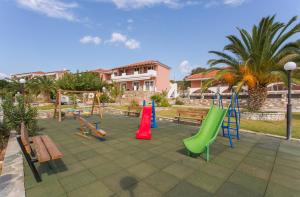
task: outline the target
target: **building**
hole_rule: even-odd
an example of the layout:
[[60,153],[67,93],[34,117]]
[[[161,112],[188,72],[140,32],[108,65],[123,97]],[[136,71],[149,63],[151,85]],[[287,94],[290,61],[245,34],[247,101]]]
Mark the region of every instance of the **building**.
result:
[[[208,88],[204,93],[200,92],[204,81],[211,79],[212,79],[216,76],[218,72],[217,70],[213,70],[213,71],[203,73],[199,73],[191,75],[186,77],[185,80],[190,82],[191,84],[188,93],[191,98],[201,98],[201,96],[210,96],[218,92],[224,95],[230,95],[231,93],[227,84],[219,83],[217,83]],[[268,97],[271,98],[280,98],[287,94],[287,88],[284,84],[283,82],[275,82],[277,83],[272,83],[267,86],[268,93]],[[300,97],[300,85],[294,84],[292,84],[292,97],[296,98]],[[247,95],[248,87],[244,86],[239,94],[240,95]]]
[[[169,98],[174,98],[178,96],[177,91],[177,84],[170,83],[170,67],[158,61],[153,60],[149,60],[131,64],[119,66],[111,69],[101,69],[89,70],[85,72],[90,72],[95,73],[101,78],[108,83],[114,82],[122,88],[126,92],[161,92],[166,91]],[[64,70],[62,71],[45,72],[39,71],[37,72],[23,73],[12,75],[12,78],[18,79],[23,78],[27,79],[31,79],[38,76],[48,76],[52,77],[56,80],[62,77],[66,73],[70,70]]]
[[157,61],[150,60],[152,61],[145,61],[121,66],[111,69],[111,75],[110,79],[120,85],[121,88],[126,91],[149,91],[158,92],[167,91],[171,89],[170,80],[170,67]]
[[35,77],[47,76],[54,79],[55,80],[57,80],[63,77],[65,75],[63,74],[69,73],[69,70],[62,70],[58,71],[45,72],[41,71],[33,72],[23,73],[15,74],[11,76],[14,79],[19,79],[23,78],[27,80],[33,79]]

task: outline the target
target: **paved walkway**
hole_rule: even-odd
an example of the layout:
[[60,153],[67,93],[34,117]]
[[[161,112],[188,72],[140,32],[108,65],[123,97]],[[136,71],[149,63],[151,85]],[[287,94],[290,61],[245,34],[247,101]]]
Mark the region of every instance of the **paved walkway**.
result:
[[[210,149],[212,153],[210,162],[206,162],[201,158],[191,158],[187,157],[181,140],[197,132],[198,128],[193,126],[179,125],[168,122],[158,122],[159,128],[152,130],[153,140],[149,141],[142,141],[134,139],[138,124],[138,119],[106,114],[101,126],[108,134],[106,141],[101,141],[95,138],[88,140],[82,138],[74,134],[78,129],[78,123],[72,118],[59,123],[53,120],[42,120],[38,122],[43,129],[41,132],[49,135],[55,142],[64,154],[64,158],[59,162],[54,162],[38,166],[39,171],[42,175],[43,182],[36,183],[28,166],[25,161],[25,184],[27,197],[44,196],[81,196],[85,197],[94,196],[129,196],[133,197],[156,196],[184,197],[193,196],[244,196],[300,196],[300,143],[290,142],[260,135],[242,133],[240,142],[235,142],[236,147],[233,149],[228,147],[228,139],[219,136]],[[97,119],[93,116],[90,121]]]

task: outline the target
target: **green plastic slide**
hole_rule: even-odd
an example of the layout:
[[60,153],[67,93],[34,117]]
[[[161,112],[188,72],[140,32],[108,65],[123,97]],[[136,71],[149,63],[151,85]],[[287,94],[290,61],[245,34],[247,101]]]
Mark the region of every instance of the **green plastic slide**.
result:
[[208,162],[209,158],[209,145],[213,143],[217,136],[220,128],[225,117],[228,109],[224,109],[217,107],[213,105],[210,109],[198,132],[197,134],[191,137],[184,139],[183,142],[188,151],[188,154],[192,153],[195,154],[200,154],[204,152],[205,150],[206,154],[206,159]]

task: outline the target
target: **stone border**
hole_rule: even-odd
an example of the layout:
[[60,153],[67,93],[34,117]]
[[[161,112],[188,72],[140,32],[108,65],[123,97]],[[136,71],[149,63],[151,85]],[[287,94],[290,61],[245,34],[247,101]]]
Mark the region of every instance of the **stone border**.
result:
[[25,197],[24,178],[23,159],[21,150],[16,138],[17,133],[15,132],[17,131],[11,131],[7,147],[5,154],[2,171],[2,173],[0,177],[0,196],[11,197]]

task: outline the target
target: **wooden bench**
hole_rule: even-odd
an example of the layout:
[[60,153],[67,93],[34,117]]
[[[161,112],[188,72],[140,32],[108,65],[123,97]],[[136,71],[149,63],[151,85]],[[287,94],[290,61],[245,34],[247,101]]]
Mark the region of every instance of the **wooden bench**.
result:
[[89,138],[89,134],[90,134],[96,137],[102,138],[106,136],[106,132],[100,129],[97,129],[96,126],[89,122],[87,120],[80,116],[76,116],[76,118],[79,122],[80,126],[80,130],[79,134],[78,131],[76,134],[86,138]]
[[202,121],[205,117],[207,113],[208,112],[200,110],[186,109],[178,109],[177,112],[177,116],[174,117],[176,118],[178,123],[180,123],[181,120],[190,120],[194,122],[201,123]]
[[126,110],[125,113],[128,117],[129,116],[139,117],[141,112],[142,108],[141,106],[128,106],[127,112]]
[[[49,161],[61,159],[64,155],[59,151],[57,147],[50,137],[46,135],[41,135],[32,137],[32,141],[30,141],[29,137],[28,132],[24,123],[25,122],[21,122],[20,136],[17,136],[17,140],[26,159],[35,177],[37,182],[41,182],[41,178],[38,172],[35,167],[34,163],[38,162],[41,163],[47,162]],[[34,149],[32,149],[31,143],[33,143],[33,145]]]

